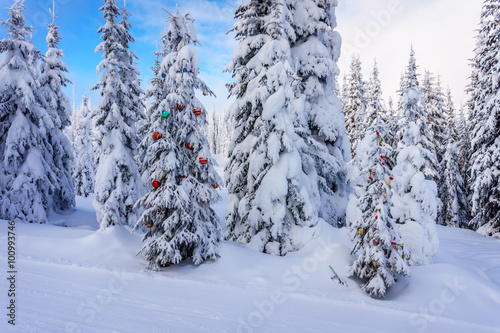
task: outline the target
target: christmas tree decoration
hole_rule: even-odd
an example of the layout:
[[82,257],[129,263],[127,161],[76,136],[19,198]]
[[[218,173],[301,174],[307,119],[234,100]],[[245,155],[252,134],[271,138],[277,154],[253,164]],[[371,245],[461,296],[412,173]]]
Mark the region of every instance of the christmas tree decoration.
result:
[[220,186],[217,184],[212,184],[212,186],[215,190],[216,189]]
[[188,72],[186,68],[183,68],[182,72],[185,73],[187,73]]
[[154,188],[159,188],[161,186],[161,182],[159,181],[154,181],[153,180],[152,185]]
[[379,243],[379,239],[377,238],[373,240],[373,243],[376,245],[380,244]]
[[163,118],[169,118],[167,117],[171,114],[165,110],[163,110],[161,116]]
[[186,141],[185,146],[188,150],[193,150],[194,149],[192,145],[188,142],[187,143]]
[[203,96],[207,96],[207,93],[203,92],[203,94],[202,92]]
[[179,111],[183,111],[185,109],[185,105],[181,104],[177,104],[176,106]]
[[162,134],[159,132],[154,132],[152,136],[154,140],[158,140],[162,138]]
[[167,75],[164,73],[161,74],[162,78],[166,78]]
[[198,108],[194,108],[193,111],[193,113],[197,116],[201,115],[202,114],[202,110]]
[[364,228],[358,228],[357,231],[358,235],[363,236],[366,234],[366,229]]
[[208,160],[208,159],[201,157],[199,157],[199,163],[203,165],[207,164]]
[[149,221],[145,223],[145,227],[148,228],[152,228],[154,223],[151,221]]

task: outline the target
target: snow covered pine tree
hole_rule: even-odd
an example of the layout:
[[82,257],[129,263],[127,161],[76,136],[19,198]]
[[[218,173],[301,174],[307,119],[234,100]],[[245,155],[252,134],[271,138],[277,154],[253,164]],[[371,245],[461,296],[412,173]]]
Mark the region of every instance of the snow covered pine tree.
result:
[[[306,145],[298,145],[302,161],[302,169],[308,176],[313,187],[311,197],[320,218],[337,227],[345,224],[345,211],[348,199],[346,184],[347,164],[351,159],[350,143],[346,131],[346,124],[338,96],[333,92],[337,90],[336,79],[339,73],[337,62],[340,56],[341,38],[338,32],[334,30],[337,24],[335,13],[336,1],[290,0],[287,5],[292,15],[293,33],[289,34],[292,62],[296,66],[292,81],[295,88],[295,98],[294,105],[297,109],[296,131]],[[319,199],[315,198],[318,192]]]
[[73,161],[73,155],[71,149],[71,143],[63,130],[70,124],[70,117],[71,111],[70,100],[62,90],[70,81],[66,78],[64,73],[68,71],[62,59],[64,55],[62,50],[58,48],[58,43],[62,39],[59,35],[59,28],[55,23],[55,13],[53,6],[52,13],[52,23],[48,25],[49,29],[46,39],[48,46],[48,50],[45,57],[40,64],[40,70],[41,74],[39,79],[40,89],[48,104],[48,110],[55,124],[54,132],[48,133],[50,142],[52,146],[56,178],[56,182],[51,193],[53,204],[55,210],[68,210],[75,206],[75,196],[71,172]]
[[402,99],[400,103],[401,110],[400,131],[396,135],[402,139],[397,148],[397,163],[393,170],[394,179],[392,216],[400,223],[399,229],[402,235],[405,248],[411,253],[410,263],[417,265],[431,264],[432,259],[437,252],[439,245],[436,228],[437,206],[437,186],[434,180],[437,176],[437,170],[432,166],[436,164],[436,156],[433,150],[434,146],[429,136],[429,129],[427,123],[428,116],[422,100],[422,93],[419,87],[416,70],[417,68],[413,48],[412,48],[409,62],[404,81],[407,88],[402,93]]
[[120,10],[114,0],[104,0],[105,4],[100,8],[106,21],[105,25],[98,29],[97,33],[101,33],[102,42],[96,47],[96,52],[100,51],[104,59],[97,67],[97,73],[104,71],[101,76],[101,82],[95,85],[93,89],[99,89],[102,97],[98,108],[94,116],[95,139],[100,149],[100,153],[96,156],[98,165],[96,173],[94,206],[97,212],[97,219],[100,224],[101,230],[113,225],[132,225],[137,219],[133,206],[141,194],[143,187],[135,160],[137,139],[135,125],[141,115],[133,104],[137,102],[136,92],[132,90],[129,81],[123,79],[126,75],[131,77],[137,73],[131,70],[129,60],[126,56],[128,51],[123,42],[127,37],[123,35],[128,32],[115,22]]
[[350,67],[350,71],[347,82],[348,86],[346,89],[348,93],[344,110],[346,121],[346,125],[347,133],[350,139],[351,144],[351,148],[354,153],[358,144],[366,130],[366,125],[364,124],[366,107],[367,107],[366,92],[366,84],[363,79],[361,71],[361,62],[358,55],[352,58]]
[[157,76],[165,81],[162,86],[155,86],[161,89],[158,102],[149,110],[150,126],[150,134],[144,139],[142,144],[148,147],[144,160],[149,164],[149,172],[152,189],[136,203],[136,208],[142,207],[146,209],[136,224],[134,231],[144,226],[149,229],[143,238],[152,240],[144,245],[140,252],[147,257],[149,269],[155,270],[178,263],[190,257],[196,266],[208,259],[216,259],[219,255],[219,244],[221,236],[220,222],[210,204],[220,200],[217,190],[221,180],[214,168],[215,160],[211,157],[207,140],[203,133],[203,128],[206,124],[206,111],[201,103],[195,96],[195,89],[200,89],[203,93],[214,95],[211,91],[198,77],[199,58],[191,44],[199,44],[190,14],[180,14],[178,10],[167,18],[169,25],[165,32],[164,40],[168,40],[167,49],[168,54],[164,58]]
[[391,184],[393,180],[391,173],[393,162],[390,157],[392,149],[383,139],[388,135],[386,127],[381,122],[378,108],[368,107],[367,121],[371,121],[371,125],[368,129],[365,138],[358,144],[354,164],[358,177],[356,187],[356,195],[351,195],[347,217],[348,223],[355,242],[351,254],[362,251],[351,267],[350,276],[357,276],[362,279],[368,280],[362,287],[370,296],[384,297],[390,286],[396,283],[397,275],[409,276],[409,270],[405,260],[409,252],[405,253],[400,234],[390,211],[392,204]]
[[51,116],[47,110],[48,106],[39,88],[37,81],[36,64],[42,56],[27,36],[33,29],[25,26],[25,19],[22,12],[25,8],[23,0],[16,0],[9,10],[10,19],[1,22],[8,30],[7,38],[0,41],[0,54],[5,52],[0,67],[0,137],[0,218],[28,222],[45,223],[50,210],[52,201],[50,195],[58,182],[53,170],[57,169],[53,162],[52,147],[49,136],[58,130]]
[[224,70],[232,72],[237,81],[228,85],[231,95],[236,97],[236,101],[230,106],[229,115],[235,122],[235,126],[226,173],[226,183],[229,191],[228,206],[226,214],[226,239],[245,243],[251,248],[265,253],[284,256],[289,252],[298,250],[302,245],[297,242],[296,234],[305,226],[310,226],[317,223],[317,203],[310,200],[317,185],[311,182],[304,171],[298,147],[306,144],[297,134],[294,124],[297,118],[293,104],[294,94],[289,78],[293,74],[291,53],[288,33],[292,32],[290,25],[290,14],[284,1],[268,1],[252,0],[247,4],[241,5],[236,12],[237,21],[234,26],[239,43],[234,51],[233,60]]
[[72,146],[74,157],[74,161],[72,171],[72,176],[76,195],[87,197],[94,192],[95,173],[94,172],[94,153],[92,143],[91,123],[90,119],[91,111],[89,107],[86,93],[82,101],[82,105],[73,112],[71,119],[72,135]]
[[472,165],[470,169],[471,175],[472,199],[472,214],[473,218],[469,225],[483,235],[500,238],[500,91],[500,41],[498,37],[500,33],[500,0],[485,0],[482,11],[478,41],[473,62],[474,71],[471,77],[477,77],[477,87],[481,87],[472,96],[472,107],[470,119],[474,119],[474,126],[472,130]]

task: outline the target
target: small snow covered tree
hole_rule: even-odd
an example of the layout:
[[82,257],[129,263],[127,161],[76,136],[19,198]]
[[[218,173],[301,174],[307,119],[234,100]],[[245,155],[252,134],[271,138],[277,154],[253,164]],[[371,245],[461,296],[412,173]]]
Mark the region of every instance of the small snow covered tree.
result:
[[139,118],[137,106],[133,105],[136,101],[136,92],[132,90],[130,82],[123,77],[127,76],[134,77],[137,73],[130,70],[130,59],[126,56],[128,52],[123,42],[126,37],[121,26],[115,23],[120,11],[114,0],[105,0],[104,5],[100,8],[106,21],[105,25],[99,28],[97,33],[101,33],[102,42],[96,47],[96,52],[101,52],[103,59],[97,67],[97,73],[102,72],[100,82],[92,89],[100,89],[101,100],[94,116],[95,139],[100,152],[96,155],[98,167],[96,172],[94,205],[101,230],[113,225],[132,225],[137,219],[133,206],[140,196],[143,187],[135,160],[137,136],[135,125]]
[[408,69],[404,81],[408,84],[408,88],[404,90],[400,105],[402,109],[403,119],[398,137],[402,138],[397,149],[397,158],[396,165],[393,170],[394,178],[392,215],[400,224],[400,229],[405,247],[411,252],[411,263],[418,265],[429,264],[439,248],[439,242],[435,225],[437,216],[437,185],[434,180],[437,176],[437,170],[433,167],[436,163],[436,156],[433,151],[434,145],[429,138],[428,117],[422,98],[422,93],[418,84],[414,54],[412,49]]
[[346,126],[347,134],[350,139],[352,152],[355,152],[358,143],[361,139],[366,129],[364,122],[367,102],[366,99],[366,84],[363,79],[361,71],[361,61],[357,55],[351,61],[349,78],[348,79],[348,95],[344,111],[346,122]]
[[[226,173],[226,183],[229,191],[228,206],[226,214],[226,239],[234,241],[239,241],[258,251],[282,256],[301,247],[295,236],[300,233],[302,227],[312,225],[317,222],[316,202],[311,202],[312,190],[316,185],[311,183],[304,171],[298,147],[305,144],[296,133],[295,123],[297,116],[293,103],[294,97],[290,78],[293,73],[291,53],[289,39],[291,17],[285,2],[281,0],[272,0],[266,1],[252,0],[247,4],[241,5],[236,12],[237,21],[234,26],[239,43],[235,49],[233,59],[225,70],[231,72],[237,81],[228,85],[231,95],[237,97],[229,111],[229,116],[235,121],[235,126]],[[301,131],[308,131],[302,127]]]
[[41,62],[40,67],[41,74],[39,78],[40,90],[48,104],[48,109],[53,119],[55,126],[55,130],[48,134],[53,153],[54,171],[56,175],[56,182],[51,193],[53,204],[55,210],[68,210],[75,206],[75,196],[71,173],[73,158],[70,141],[63,130],[70,124],[71,107],[69,98],[62,90],[70,81],[66,78],[64,73],[68,72],[67,68],[62,59],[64,56],[63,52],[58,46],[59,41],[62,39],[59,35],[59,28],[55,23],[55,14],[53,8],[52,13],[52,23],[48,25],[49,29],[46,39],[48,46],[48,50],[45,57]]
[[468,222],[467,217],[467,206],[464,183],[459,167],[458,138],[459,135],[457,131],[455,117],[455,111],[452,99],[451,92],[448,90],[447,100],[444,106],[445,112],[448,116],[446,133],[448,133],[447,143],[443,159],[440,164],[440,171],[441,176],[438,188],[438,194],[443,204],[441,216],[438,215],[438,224],[454,227],[459,227],[463,228],[467,226]]
[[94,154],[92,144],[91,122],[90,117],[91,112],[88,103],[87,95],[85,94],[82,101],[82,105],[74,111],[71,118],[72,136],[72,145],[74,157],[74,161],[72,171],[73,182],[76,195],[87,197],[94,192],[94,180],[95,176],[94,171]]
[[464,182],[464,195],[465,193],[468,208],[467,209],[467,218],[470,222],[470,199],[470,188],[469,184],[470,180],[470,176],[468,172],[471,154],[470,147],[471,149],[470,128],[468,121],[465,119],[464,106],[462,105],[458,112],[458,117],[455,118],[456,124],[457,133],[459,133],[457,138],[458,158],[458,165],[460,172],[462,178]]
[[478,41],[473,62],[473,77],[477,80],[476,85],[482,89],[476,89],[472,95],[472,107],[470,119],[474,119],[472,134],[471,148],[472,153],[471,162],[472,212],[473,217],[470,223],[471,227],[483,235],[500,238],[500,106],[500,41],[498,37],[500,33],[500,2],[496,0],[485,0],[482,11]]
[[398,275],[409,276],[409,271],[400,234],[390,211],[392,203],[391,183],[393,179],[391,170],[393,163],[390,157],[393,149],[383,140],[387,135],[387,129],[380,121],[377,107],[369,113],[371,125],[368,129],[364,139],[359,143],[354,163],[358,177],[356,187],[356,195],[352,195],[350,206],[354,204],[361,213],[354,213],[352,209],[348,210],[347,218],[351,233],[354,237],[355,242],[351,254],[362,251],[351,267],[349,275],[358,277],[367,281],[363,286],[363,290],[373,297],[383,297],[386,293],[388,288],[396,282]]
[[209,143],[211,152],[214,154],[220,154],[219,142],[220,138],[222,125],[219,120],[219,117],[215,110],[215,106],[212,106],[212,110],[209,114],[207,127],[206,128],[206,136]]
[[27,37],[33,29],[25,26],[25,19],[22,12],[25,8],[22,0],[16,0],[9,10],[10,18],[0,23],[8,29],[8,38],[0,40],[0,53],[4,53],[0,66],[0,215],[0,219],[15,220],[26,222],[45,223],[50,210],[52,201],[50,196],[57,182],[52,153],[52,147],[49,136],[58,130],[53,119],[47,110],[48,106],[37,82],[36,64],[42,56],[32,43]]
[[380,124],[385,127],[387,125],[385,116],[387,112],[384,106],[383,107],[381,84],[379,77],[379,71],[375,60],[373,71],[367,86],[366,101],[367,99],[367,107],[365,113],[365,124],[371,124],[378,117]]
[[306,145],[298,147],[302,160],[302,168],[309,178],[313,186],[318,188],[310,196],[314,198],[319,192],[319,200],[313,199],[319,216],[332,225],[341,226],[345,224],[345,211],[348,199],[346,184],[346,163],[351,160],[350,144],[346,131],[345,120],[339,98],[336,94],[336,78],[339,74],[337,63],[340,56],[341,38],[336,29],[336,17],[335,13],[336,1],[321,1],[309,0],[305,1],[289,1],[288,7],[292,16],[292,24],[293,31],[287,32],[288,37],[291,44],[291,55],[295,70],[292,81],[294,88],[297,119],[295,123],[296,131]]
[[152,189],[136,202],[136,208],[147,208],[135,225],[134,231],[144,226],[148,229],[143,240],[152,239],[139,251],[147,257],[149,269],[158,270],[190,258],[196,266],[206,260],[219,258],[219,244],[221,236],[220,221],[210,205],[221,199],[216,189],[222,181],[214,169],[215,161],[211,156],[207,140],[203,133],[203,129],[206,124],[206,111],[201,103],[195,96],[195,89],[200,89],[203,93],[213,95],[211,91],[198,77],[199,57],[192,46],[199,43],[190,13],[182,14],[178,11],[168,15],[169,25],[165,32],[164,40],[168,40],[166,47],[167,54],[162,61],[157,77],[164,81],[161,85],[157,85],[157,99],[149,110],[150,134],[143,139],[142,145],[147,147],[144,161],[148,164],[149,181],[152,185]]

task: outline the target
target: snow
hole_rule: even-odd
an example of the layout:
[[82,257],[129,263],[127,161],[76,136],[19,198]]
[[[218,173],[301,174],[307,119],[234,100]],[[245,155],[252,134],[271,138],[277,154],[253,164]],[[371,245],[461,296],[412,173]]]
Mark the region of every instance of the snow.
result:
[[[299,251],[280,257],[263,254],[231,242],[222,242],[219,260],[206,262],[198,267],[186,262],[155,272],[145,270],[146,259],[136,253],[141,249],[143,233],[137,231],[132,234],[127,226],[114,226],[100,232],[91,198],[77,197],[77,209],[70,215],[51,215],[49,225],[17,223],[17,312],[16,327],[11,327],[4,318],[0,322],[0,332],[188,332],[454,332],[499,332],[500,284],[500,240],[487,238],[469,230],[436,226],[441,245],[432,265],[412,267],[412,276],[400,279],[388,292],[385,300],[373,299],[362,292],[360,280],[347,278],[348,270],[355,258],[350,255],[351,241],[346,228],[336,229],[321,220],[316,227],[308,229],[312,239]],[[222,202],[213,207],[223,222],[228,191],[221,187]],[[5,248],[7,243],[6,222],[0,220],[0,247]],[[331,279],[329,265],[333,266],[348,288]],[[219,173],[227,160],[216,155]],[[0,251],[0,262],[7,263],[6,251]],[[1,279],[0,290],[7,290],[7,280]],[[2,291],[0,303],[6,304],[8,295]]]

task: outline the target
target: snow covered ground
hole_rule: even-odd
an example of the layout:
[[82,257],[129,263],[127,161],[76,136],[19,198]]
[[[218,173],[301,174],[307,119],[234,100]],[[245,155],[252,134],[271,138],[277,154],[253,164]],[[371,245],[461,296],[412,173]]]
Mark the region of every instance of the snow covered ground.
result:
[[[17,224],[17,315],[15,328],[7,323],[7,279],[0,279],[0,303],[3,309],[0,332],[239,332],[500,332],[500,240],[485,238],[472,231],[438,227],[441,246],[433,265],[412,268],[412,277],[400,279],[383,300],[372,299],[361,290],[359,281],[346,278],[353,259],[350,255],[351,242],[346,229],[335,229],[323,223],[311,230],[315,237],[300,251],[280,258],[261,254],[232,243],[223,242],[220,260],[196,266],[186,263],[157,272],[144,270],[145,258],[136,255],[142,244],[142,233],[132,233],[124,227],[115,227],[99,232],[90,198],[77,198],[77,210],[69,215],[52,216],[53,225]],[[6,276],[7,222],[0,221],[0,262]],[[349,286],[344,286],[332,280],[329,265],[333,266]],[[220,202],[215,208],[222,221],[226,202]],[[223,197],[228,198],[223,188]]]

